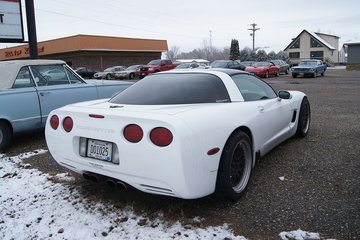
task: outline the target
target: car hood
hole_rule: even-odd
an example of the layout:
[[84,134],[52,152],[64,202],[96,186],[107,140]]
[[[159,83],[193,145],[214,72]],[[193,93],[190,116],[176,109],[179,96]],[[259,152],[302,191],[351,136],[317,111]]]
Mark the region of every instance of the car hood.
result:
[[308,69],[315,68],[318,66],[313,65],[315,66],[299,66],[291,67],[294,69]]
[[248,71],[251,70],[249,71],[254,70],[260,70],[268,68],[269,67],[264,67],[266,66],[262,67],[264,66],[258,67],[250,66],[252,67],[246,67],[247,72]]
[[85,79],[84,81],[88,84],[99,85],[114,85],[118,84],[120,85],[124,84],[128,84],[132,85],[134,83],[130,82],[123,81],[111,80],[97,80],[93,79],[89,80]]

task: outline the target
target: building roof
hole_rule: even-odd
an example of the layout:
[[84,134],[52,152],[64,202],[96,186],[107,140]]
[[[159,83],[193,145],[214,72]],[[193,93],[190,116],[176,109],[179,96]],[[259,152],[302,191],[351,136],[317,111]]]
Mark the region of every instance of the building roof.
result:
[[[167,42],[166,40],[144,39],[103,36],[88,35],[76,35],[57,39],[40,42],[38,42],[38,47],[39,55],[41,56],[64,53],[80,51],[110,51],[143,52],[162,52],[168,50]],[[25,58],[29,56],[28,44],[9,48],[0,49],[0,60],[16,59]]]
[[325,40],[318,35],[320,35],[335,36],[333,37],[340,38],[334,35],[325,34],[321,33],[317,33],[309,31],[304,29],[297,37],[292,40],[292,42],[283,50],[286,51],[303,33],[305,32],[312,36],[313,37],[321,43],[326,47],[330,49],[331,50],[336,50],[336,48],[334,47]]
[[347,45],[350,46],[348,45],[353,46],[360,45],[360,42],[355,42],[353,43],[344,43],[344,45]]

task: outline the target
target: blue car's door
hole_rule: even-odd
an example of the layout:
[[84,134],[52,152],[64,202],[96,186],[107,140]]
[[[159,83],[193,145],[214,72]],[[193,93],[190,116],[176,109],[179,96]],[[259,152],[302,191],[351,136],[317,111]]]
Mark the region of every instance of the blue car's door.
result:
[[6,90],[1,92],[0,117],[9,120],[11,123],[14,133],[27,130],[33,129],[41,126],[41,115],[38,96],[36,90],[35,85],[30,75],[28,67],[22,67],[17,76],[11,89]]
[[89,100],[97,99],[98,97],[96,86],[91,84],[87,84],[77,77],[65,67],[61,65],[45,65],[41,66],[31,66],[32,74],[33,72],[34,79],[37,84],[36,89],[39,97],[41,112],[42,122],[43,126],[46,122],[48,114],[53,110],[68,104]]

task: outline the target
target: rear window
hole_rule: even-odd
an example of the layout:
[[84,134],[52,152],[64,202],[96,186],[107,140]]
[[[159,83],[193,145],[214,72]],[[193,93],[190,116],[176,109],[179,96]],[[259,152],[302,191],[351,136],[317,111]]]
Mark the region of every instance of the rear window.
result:
[[211,103],[230,102],[230,98],[226,89],[226,88],[221,79],[211,74],[201,73],[192,73],[176,74],[167,73],[163,74],[151,75],[138,82],[117,95],[109,101],[112,103],[121,104],[144,105],[157,105],[180,104]]

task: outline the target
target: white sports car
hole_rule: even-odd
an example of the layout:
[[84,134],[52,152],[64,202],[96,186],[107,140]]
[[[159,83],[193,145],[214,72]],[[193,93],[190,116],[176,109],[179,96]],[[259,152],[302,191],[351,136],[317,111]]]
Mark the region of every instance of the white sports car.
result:
[[79,173],[89,179],[108,179],[109,185],[128,184],[144,192],[172,196],[187,199],[199,198],[216,192],[227,199],[234,200],[238,199],[246,189],[254,165],[261,157],[283,141],[295,135],[303,137],[308,134],[310,122],[310,107],[306,94],[296,91],[281,91],[277,93],[266,83],[260,79],[243,71],[227,69],[213,69],[209,70],[169,71],[151,75],[133,85],[111,99],[90,101],[65,106],[50,112],[46,127],[46,140],[51,154],[60,165]]

